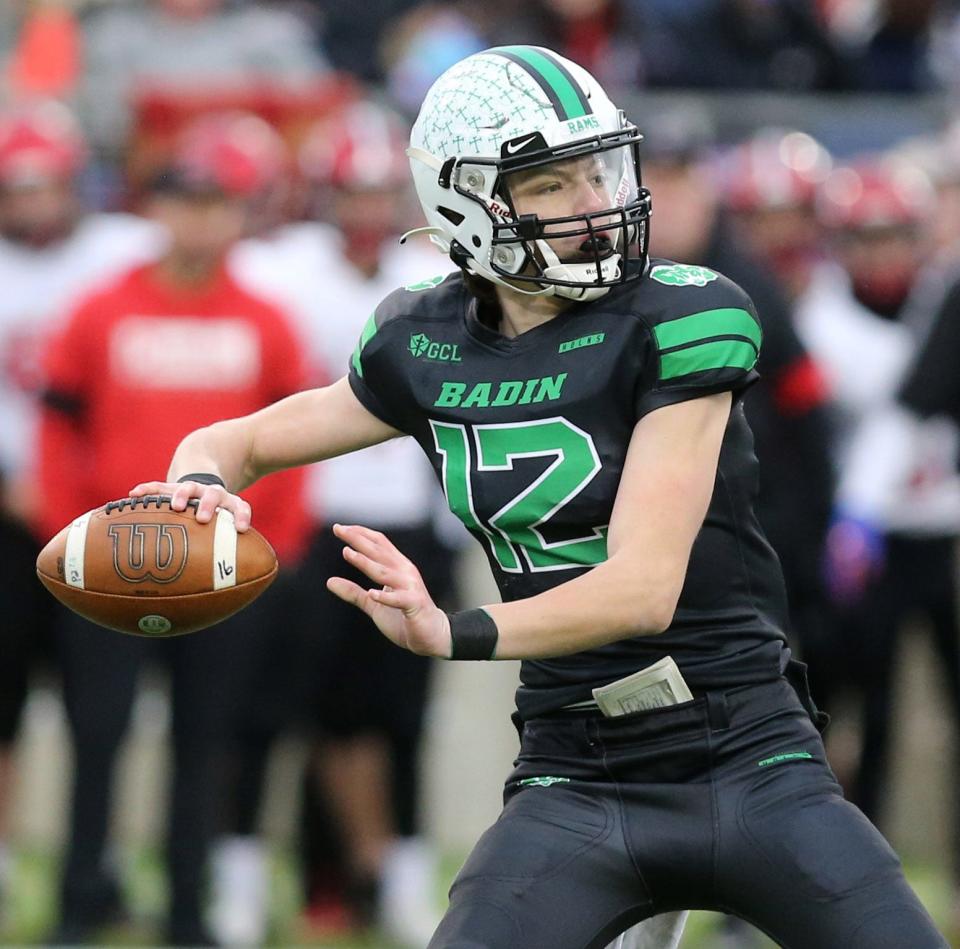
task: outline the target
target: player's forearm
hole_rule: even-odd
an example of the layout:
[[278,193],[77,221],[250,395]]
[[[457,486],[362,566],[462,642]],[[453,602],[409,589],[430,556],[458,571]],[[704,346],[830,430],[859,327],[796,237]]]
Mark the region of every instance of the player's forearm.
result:
[[231,492],[236,493],[266,474],[319,461],[376,444],[402,434],[370,414],[352,393],[346,378],[329,386],[297,393],[245,417],[219,422],[189,434],[177,449],[169,473],[170,481],[192,472],[210,472],[222,478]]
[[288,424],[278,414],[271,438],[264,437],[265,411],[248,416],[220,421],[195,431],[186,436],[175,451],[168,473],[168,481],[176,481],[188,474],[201,472],[215,474],[221,478],[230,492],[239,493],[263,476],[277,471],[302,465],[308,460],[317,460],[328,455],[320,451],[309,459],[299,450],[291,450],[286,447],[300,444],[295,431],[291,431],[289,438],[277,438],[278,430],[282,432]]
[[175,451],[167,476],[167,481],[174,482],[191,473],[208,473],[220,476],[231,493],[238,493],[267,472],[257,470],[252,457],[252,437],[244,418],[221,421],[195,431],[185,437]]
[[540,658],[571,654],[630,637],[655,635],[664,631],[672,620],[682,583],[683,570],[673,569],[663,564],[642,569],[633,560],[612,558],[587,573],[534,597],[484,607],[497,624],[499,634],[495,659]]

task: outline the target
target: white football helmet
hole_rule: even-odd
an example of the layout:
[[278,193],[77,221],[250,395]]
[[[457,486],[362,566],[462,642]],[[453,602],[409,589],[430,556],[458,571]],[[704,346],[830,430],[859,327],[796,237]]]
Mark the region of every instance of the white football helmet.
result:
[[[468,57],[446,71],[428,91],[412,131],[409,155],[416,190],[429,225],[430,238],[467,272],[525,293],[558,295],[577,300],[595,300],[616,285],[641,276],[646,263],[651,195],[640,185],[639,154],[640,133],[612,103],[595,79],[584,69],[545,48],[527,46],[494,48]],[[539,218],[536,214],[517,214],[511,195],[511,175],[589,155],[597,162],[610,204],[606,209],[564,217]],[[580,237],[584,239],[575,260],[561,260],[547,239]]]

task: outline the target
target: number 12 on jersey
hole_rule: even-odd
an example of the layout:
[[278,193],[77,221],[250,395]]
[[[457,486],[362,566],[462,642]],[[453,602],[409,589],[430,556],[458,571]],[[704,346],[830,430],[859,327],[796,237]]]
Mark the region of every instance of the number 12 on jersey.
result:
[[[468,426],[430,420],[436,450],[442,457],[442,484],[450,508],[470,529],[484,533],[500,569],[517,574],[526,567],[533,572],[596,565],[606,559],[607,525],[588,529],[587,536],[551,542],[540,531],[590,483],[602,466],[592,436],[562,417],[536,421]],[[478,515],[474,505],[476,479],[494,477],[496,472],[512,472],[517,458],[553,457],[546,469],[484,522]],[[472,458],[468,428],[473,430],[474,453]]]

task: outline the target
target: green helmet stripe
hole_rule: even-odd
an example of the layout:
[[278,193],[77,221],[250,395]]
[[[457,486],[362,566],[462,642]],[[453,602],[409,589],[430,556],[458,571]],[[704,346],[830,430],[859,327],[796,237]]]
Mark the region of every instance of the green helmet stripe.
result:
[[545,92],[561,120],[567,120],[590,114],[593,110],[584,92],[565,66],[545,51],[529,46],[510,46],[493,49],[489,51],[501,55],[523,67]]

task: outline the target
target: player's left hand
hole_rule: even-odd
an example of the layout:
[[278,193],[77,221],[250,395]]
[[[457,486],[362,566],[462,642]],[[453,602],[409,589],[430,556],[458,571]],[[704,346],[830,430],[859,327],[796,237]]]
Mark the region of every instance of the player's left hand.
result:
[[330,577],[326,587],[340,598],[364,611],[386,637],[394,643],[419,655],[450,658],[452,647],[448,616],[433,601],[416,566],[382,533],[359,525],[334,525],[334,534],[346,544],[343,553],[345,559],[382,588],[368,590],[342,577]]

